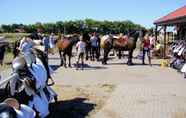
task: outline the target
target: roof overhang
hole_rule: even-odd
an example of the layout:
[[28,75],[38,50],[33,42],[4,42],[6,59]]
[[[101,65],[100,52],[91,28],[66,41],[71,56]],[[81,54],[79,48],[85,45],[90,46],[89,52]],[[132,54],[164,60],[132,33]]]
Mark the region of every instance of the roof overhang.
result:
[[185,24],[186,22],[186,16],[181,16],[183,17],[178,17],[178,18],[164,21],[161,21],[157,22],[159,21],[156,22],[155,20],[154,24],[158,26],[166,26],[164,25],[169,26],[171,26],[179,24]]
[[158,26],[163,26],[167,25],[168,26],[180,24],[185,24],[186,22],[186,5],[172,12],[167,15],[160,18],[153,23]]

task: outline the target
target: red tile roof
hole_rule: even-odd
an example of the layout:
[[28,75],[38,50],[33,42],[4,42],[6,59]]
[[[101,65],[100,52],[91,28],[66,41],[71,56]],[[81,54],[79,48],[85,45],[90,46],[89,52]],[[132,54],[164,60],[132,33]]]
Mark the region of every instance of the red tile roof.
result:
[[176,18],[186,17],[186,4],[185,6],[178,9],[172,12],[167,15],[160,18],[154,22],[154,24],[158,24],[159,23],[168,21],[178,19]]

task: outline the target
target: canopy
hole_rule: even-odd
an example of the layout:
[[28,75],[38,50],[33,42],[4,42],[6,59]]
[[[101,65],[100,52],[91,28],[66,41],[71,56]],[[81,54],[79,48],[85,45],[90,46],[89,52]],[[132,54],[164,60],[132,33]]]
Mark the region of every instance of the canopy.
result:
[[186,23],[186,5],[172,12],[167,15],[160,18],[156,20],[155,20],[154,24],[156,25],[160,25],[158,26],[163,25],[173,25],[181,23]]

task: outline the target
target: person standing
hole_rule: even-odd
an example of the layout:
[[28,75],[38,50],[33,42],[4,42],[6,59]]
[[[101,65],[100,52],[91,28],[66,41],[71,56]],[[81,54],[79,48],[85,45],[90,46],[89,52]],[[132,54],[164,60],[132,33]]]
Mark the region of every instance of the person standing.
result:
[[77,61],[76,65],[77,63],[76,67],[78,67],[76,69],[80,68],[79,67],[79,61],[81,58],[81,69],[83,70],[84,61],[84,57],[86,45],[85,42],[84,42],[82,37],[80,37],[80,41],[76,44],[77,56]]
[[48,53],[49,45],[49,37],[46,35],[44,35],[43,40],[42,39],[44,47],[44,51],[47,57],[48,57]]
[[35,45],[31,38],[29,36],[27,37],[23,37],[23,38],[20,42],[19,49],[22,53],[23,51],[23,54],[29,53],[31,48],[33,48],[34,44]]
[[0,64],[2,67],[4,58],[5,52],[5,45],[1,45],[3,46],[0,46]]
[[143,52],[142,63],[144,66],[145,62],[145,54],[147,53],[148,58],[149,62],[149,65],[152,66],[151,64],[151,60],[150,47],[150,40],[148,32],[144,37],[142,44],[143,42]]
[[96,33],[93,33],[92,37],[90,38],[91,46],[91,60],[94,61],[95,59],[95,54],[96,56],[97,61],[98,59],[98,39],[96,35]]
[[153,34],[149,37],[150,41],[150,46],[151,50],[155,48],[155,36]]
[[51,53],[54,54],[55,42],[55,37],[54,33],[51,33],[50,37],[49,38],[49,44]]

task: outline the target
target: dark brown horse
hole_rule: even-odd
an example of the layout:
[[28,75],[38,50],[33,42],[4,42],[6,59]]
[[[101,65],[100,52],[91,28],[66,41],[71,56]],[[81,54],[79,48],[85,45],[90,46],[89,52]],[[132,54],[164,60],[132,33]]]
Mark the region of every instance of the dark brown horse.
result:
[[[91,38],[88,33],[85,33],[81,36],[83,36],[83,39],[86,44],[86,53],[85,51],[86,60],[90,59],[88,58],[91,57],[92,57],[93,53],[92,55],[91,47],[92,49],[90,38]],[[97,35],[98,41],[98,45],[97,49],[98,47],[96,55],[97,59],[99,59],[100,55],[100,42],[101,40],[99,36]]]
[[72,51],[73,47],[79,40],[79,36],[76,34],[68,37],[66,37],[59,35],[59,36],[56,43],[59,53],[61,61],[61,64],[59,65],[66,67],[64,68],[68,67],[66,65],[66,54],[69,58],[67,59],[69,59],[69,63],[68,66],[71,67],[71,63]]
[[141,31],[133,31],[129,33],[128,40],[124,43],[120,42],[118,38],[114,38],[116,37],[109,35],[108,37],[108,41],[104,36],[101,40],[101,43],[102,47],[104,50],[104,56],[102,62],[102,64],[107,64],[108,56],[109,53],[111,49],[114,49],[120,51],[129,51],[128,61],[127,63],[128,65],[132,65],[133,64],[132,61],[133,52],[136,47],[136,43],[138,38],[141,37],[142,33]]
[[86,50],[85,54],[86,56],[86,60],[88,60],[91,55],[91,48],[90,37],[88,33],[84,33],[83,35],[83,39],[86,44]]

